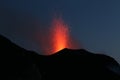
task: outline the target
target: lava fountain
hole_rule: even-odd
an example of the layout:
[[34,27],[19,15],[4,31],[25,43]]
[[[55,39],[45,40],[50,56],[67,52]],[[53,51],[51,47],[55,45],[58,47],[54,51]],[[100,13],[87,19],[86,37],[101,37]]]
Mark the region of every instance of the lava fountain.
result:
[[[68,25],[64,23],[64,22],[61,17],[55,17],[52,21],[51,25],[49,29],[47,29],[46,33],[44,29],[43,31],[45,32],[39,33],[38,38],[39,36],[39,40],[43,53],[45,53],[45,55],[50,55],[55,53],[65,48],[75,49],[80,47],[77,46],[79,46],[77,42],[76,44],[76,40],[75,42],[72,37],[71,38],[70,33]],[[44,33],[44,37],[43,35]]]
[[54,38],[52,38],[53,46],[53,52],[56,52],[64,48],[68,48],[69,46],[69,44],[68,43],[70,39],[69,38],[69,29],[67,25],[68,24],[65,24],[61,18],[55,18],[52,23],[52,25],[51,30],[52,28],[51,32],[52,30],[51,34],[52,32],[51,36]]

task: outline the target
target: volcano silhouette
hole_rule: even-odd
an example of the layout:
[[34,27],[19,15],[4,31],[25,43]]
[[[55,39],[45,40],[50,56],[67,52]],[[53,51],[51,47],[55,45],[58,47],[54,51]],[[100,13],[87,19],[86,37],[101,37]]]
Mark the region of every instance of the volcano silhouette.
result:
[[25,49],[18,46],[6,38],[0,35],[0,50],[1,60],[1,67],[2,67],[0,72],[4,77],[0,79],[1,80],[42,80],[70,80],[68,79],[75,80],[120,80],[120,66],[116,61],[116,60],[111,57],[108,56],[103,54],[95,54],[85,50],[86,49],[68,49],[66,48],[52,55],[47,56],[45,55],[40,55],[35,52],[26,50]]

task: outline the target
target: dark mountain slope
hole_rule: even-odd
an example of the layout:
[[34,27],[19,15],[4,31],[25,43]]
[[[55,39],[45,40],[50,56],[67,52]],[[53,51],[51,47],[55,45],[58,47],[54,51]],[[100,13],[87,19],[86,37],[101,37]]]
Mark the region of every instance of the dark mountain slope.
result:
[[29,53],[30,52],[20,47],[13,43],[9,40],[2,36],[0,36],[0,50],[1,66],[0,71],[3,77],[2,76],[0,80],[39,80],[41,79],[41,75],[40,74],[39,69],[36,64],[35,65],[31,58],[30,59],[28,55]]
[[5,79],[6,80],[10,79],[13,80],[66,80],[70,79],[75,80],[120,80],[120,66],[113,58],[106,55],[100,54],[95,54],[87,51],[83,49],[76,50],[68,49],[64,49],[52,55],[47,56],[43,55],[39,55],[36,53],[35,52],[26,50],[20,47],[13,43],[9,40],[2,36],[0,36],[0,45],[1,69],[1,74],[6,77],[0,79],[1,80]]

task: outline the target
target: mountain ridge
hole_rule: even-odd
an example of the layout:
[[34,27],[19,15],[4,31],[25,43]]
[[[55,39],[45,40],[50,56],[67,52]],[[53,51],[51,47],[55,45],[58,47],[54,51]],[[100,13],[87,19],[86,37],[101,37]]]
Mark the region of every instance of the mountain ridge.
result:
[[[63,79],[88,80],[87,78],[94,80],[103,80],[101,79],[110,80],[120,80],[120,66],[115,59],[106,55],[102,54],[98,54],[92,53],[84,49],[68,49],[66,48],[52,55],[40,55],[33,51],[29,51],[22,48],[12,42],[8,39],[0,35],[0,42],[1,46],[0,47],[1,59],[2,64],[1,62],[2,69],[1,67],[1,74],[2,74],[5,76],[6,80],[10,79],[15,80],[54,80],[58,79],[59,80]],[[3,74],[4,72],[6,74]]]

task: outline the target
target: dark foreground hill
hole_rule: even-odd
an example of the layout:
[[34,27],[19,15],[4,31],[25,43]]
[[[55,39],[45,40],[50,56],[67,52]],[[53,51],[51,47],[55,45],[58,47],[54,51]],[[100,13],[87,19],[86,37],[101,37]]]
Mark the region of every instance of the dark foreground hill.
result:
[[30,51],[24,49],[11,42],[11,41],[2,36],[0,36],[0,51],[1,65],[0,72],[2,76],[0,80],[70,80],[68,79],[75,80],[120,80],[120,65],[111,57],[101,54],[95,54],[87,51],[83,49],[76,50],[68,49],[64,49],[60,51],[55,54],[47,56],[39,55],[37,53]]

